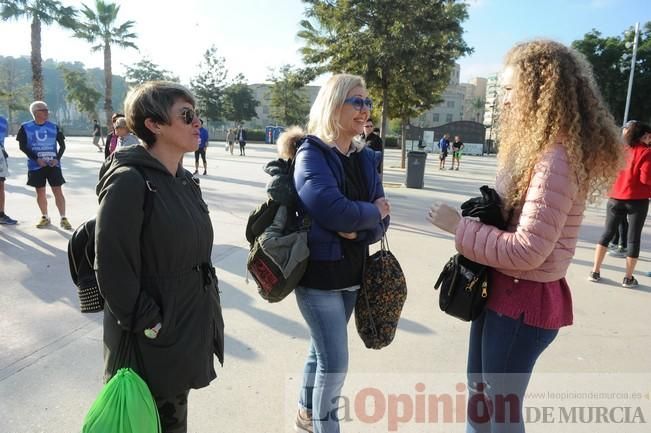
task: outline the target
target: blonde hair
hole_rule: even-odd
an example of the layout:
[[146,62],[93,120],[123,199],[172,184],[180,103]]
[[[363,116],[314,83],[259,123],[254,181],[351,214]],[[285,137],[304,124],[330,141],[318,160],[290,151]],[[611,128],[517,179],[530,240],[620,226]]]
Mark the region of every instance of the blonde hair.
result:
[[124,118],[120,117],[116,119],[114,123],[114,128],[127,128],[128,130],[127,122],[128,121]]
[[511,106],[502,110],[499,127],[499,168],[511,176],[504,199],[507,208],[517,207],[526,192],[534,166],[544,152],[557,143],[561,144],[568,154],[570,167],[577,177],[580,192],[591,202],[602,197],[613,181],[623,161],[623,155],[619,131],[612,116],[604,104],[594,80],[590,66],[581,54],[557,42],[546,40],[537,40],[516,45],[507,53],[505,64],[514,70]]
[[[334,146],[334,141],[338,138],[342,128],[339,122],[339,114],[346,98],[349,92],[356,87],[366,87],[364,79],[359,76],[347,74],[336,74],[331,77],[319,91],[310,111],[308,125],[308,134],[314,135],[318,137],[328,145]],[[359,139],[355,138],[352,143],[356,150],[362,149],[365,145]]]

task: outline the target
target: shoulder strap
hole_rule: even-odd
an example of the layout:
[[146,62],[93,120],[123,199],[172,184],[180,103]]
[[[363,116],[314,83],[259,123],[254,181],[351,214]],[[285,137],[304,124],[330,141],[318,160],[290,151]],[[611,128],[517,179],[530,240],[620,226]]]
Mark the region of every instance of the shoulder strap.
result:
[[144,204],[143,205],[144,215],[143,222],[143,226],[147,224],[151,216],[153,208],[153,193],[157,193],[157,188],[149,179],[143,167],[139,165],[134,165],[134,166],[144,179],[146,188]]
[[[147,381],[147,374],[145,369],[141,351],[134,333],[135,320],[133,316],[138,309],[140,304],[141,295],[143,291],[141,287],[137,297],[132,315],[130,331],[123,331],[118,347],[118,351],[114,362],[113,371],[116,372],[119,367],[128,365],[128,358],[132,352],[135,356],[137,365],[143,378]],[[146,187],[145,197],[143,207],[144,212],[143,223],[143,227],[148,224],[150,218],[153,210],[153,194],[157,192],[157,188],[149,179],[143,167],[139,165],[133,165],[144,179]],[[142,245],[143,237],[143,232],[141,229],[140,242]]]

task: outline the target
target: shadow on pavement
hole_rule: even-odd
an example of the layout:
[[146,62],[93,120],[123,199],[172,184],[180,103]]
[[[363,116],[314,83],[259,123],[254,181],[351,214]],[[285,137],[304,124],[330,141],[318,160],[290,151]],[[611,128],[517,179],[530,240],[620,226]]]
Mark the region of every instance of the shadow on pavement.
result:
[[[23,264],[30,270],[29,276],[22,281],[22,286],[28,289],[37,297],[47,303],[63,302],[69,305],[74,305],[69,299],[75,295],[74,287],[71,281],[69,286],[64,284],[51,284],[52,280],[57,282],[57,278],[48,278],[47,274],[66,272],[68,268],[66,251],[55,248],[38,238],[21,231],[10,232],[3,229],[0,233],[0,245],[3,252],[17,261]],[[53,226],[53,230],[69,236],[70,234]]]

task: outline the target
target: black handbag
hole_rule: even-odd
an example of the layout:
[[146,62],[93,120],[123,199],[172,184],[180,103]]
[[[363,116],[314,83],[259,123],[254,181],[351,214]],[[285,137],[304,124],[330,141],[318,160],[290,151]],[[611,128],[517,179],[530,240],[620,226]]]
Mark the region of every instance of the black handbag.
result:
[[439,306],[441,310],[450,315],[464,321],[471,321],[475,319],[483,312],[488,296],[488,267],[472,261],[457,253],[445,265],[435,285],[435,289],[441,289],[439,297]]
[[[460,254],[455,254],[445,265],[435,284],[435,289],[441,288],[439,299],[439,306],[441,310],[450,315],[464,321],[471,321],[477,318],[482,312],[489,296],[488,277],[489,267],[470,260]],[[482,196],[470,199],[461,205],[462,216],[477,217],[482,223],[495,226],[503,230],[507,228],[507,222],[502,215],[502,203],[499,195],[495,190],[485,185],[479,188]]]

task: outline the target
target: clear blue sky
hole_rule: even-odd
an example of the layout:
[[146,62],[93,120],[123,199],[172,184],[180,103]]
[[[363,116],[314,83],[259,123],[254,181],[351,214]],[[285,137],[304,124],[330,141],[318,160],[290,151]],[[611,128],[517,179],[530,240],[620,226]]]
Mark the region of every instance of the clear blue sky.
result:
[[594,28],[609,36],[621,35],[627,28],[637,22],[643,23],[651,20],[651,2],[646,0],[477,0],[470,2],[469,17],[464,25],[466,43],[475,49],[474,54],[460,59],[462,80],[477,76],[484,76],[498,70],[504,56],[510,47],[519,41],[541,37],[551,38],[567,44],[582,37]]
[[[134,19],[140,52],[116,49],[113,54],[114,72],[124,73],[123,65],[135,62],[143,56],[147,56],[154,62],[180,76],[182,81],[187,83],[196,72],[202,53],[212,44],[216,45],[220,54],[225,57],[230,76],[242,72],[251,83],[262,82],[269,76],[269,67],[277,67],[285,63],[300,64],[301,58],[297,51],[302,43],[296,36],[305,9],[301,0],[120,0],[121,9],[120,20]],[[469,18],[464,24],[466,42],[475,50],[473,54],[460,59],[462,82],[474,76],[485,76],[498,70],[505,53],[516,42],[537,37],[547,37],[569,44],[595,27],[606,35],[618,35],[636,22],[651,21],[651,0],[469,0]],[[102,67],[102,55],[89,52],[87,43],[70,37],[70,33],[55,26],[43,28],[43,57],[71,61],[76,60],[84,62],[89,67]],[[0,22],[1,55],[29,55],[29,25],[26,20],[15,22]],[[79,1],[63,0],[63,4],[81,6]]]

